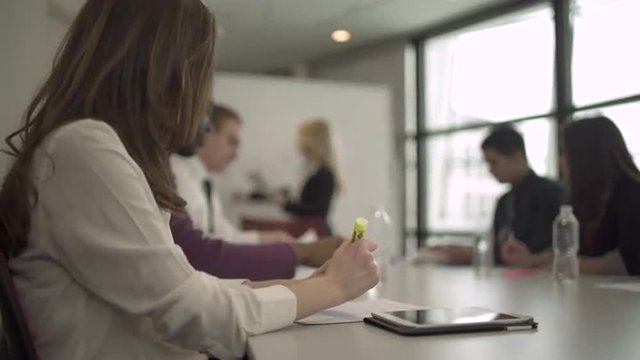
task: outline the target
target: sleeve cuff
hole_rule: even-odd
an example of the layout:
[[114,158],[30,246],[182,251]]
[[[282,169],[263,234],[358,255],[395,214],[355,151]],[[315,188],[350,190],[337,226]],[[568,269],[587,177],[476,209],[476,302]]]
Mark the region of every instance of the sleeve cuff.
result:
[[260,322],[262,325],[257,333],[263,333],[283,328],[290,325],[295,321],[297,310],[297,299],[294,293],[286,287],[282,285],[277,285],[264,288],[256,289],[255,294],[261,306],[261,312],[262,318]]
[[259,232],[257,231],[241,231],[243,232],[238,232],[234,238],[233,239],[236,244],[251,245],[255,245],[260,243],[259,240]]

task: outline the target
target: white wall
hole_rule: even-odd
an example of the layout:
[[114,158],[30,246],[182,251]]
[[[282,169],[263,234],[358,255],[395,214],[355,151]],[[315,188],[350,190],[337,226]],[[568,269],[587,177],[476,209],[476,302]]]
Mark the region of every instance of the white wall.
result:
[[[393,146],[394,171],[393,184],[395,196],[390,212],[396,223],[404,222],[404,207],[402,199],[403,178],[405,122],[415,123],[415,105],[414,81],[411,77],[415,70],[414,60],[411,47],[405,41],[394,41],[348,52],[309,63],[309,75],[316,79],[327,79],[356,82],[358,83],[383,85],[390,89],[392,97],[392,116],[389,132],[385,135]],[[398,235],[400,239],[405,238],[402,231],[403,223],[398,228]],[[408,198],[411,206],[415,200],[415,190]],[[407,214],[412,217],[408,220],[414,221],[415,214]]]
[[[0,148],[4,148],[4,138],[19,126],[23,114],[37,87],[43,80],[50,68],[56,49],[67,27],[50,15],[47,6],[47,2],[43,0],[0,0],[0,135],[1,143]],[[0,179],[4,177],[5,170],[10,160],[8,156],[0,153]]]
[[406,55],[408,44],[402,41],[397,41],[339,54],[309,63],[309,73],[312,78],[354,82],[361,83],[384,85],[390,88],[392,96],[393,119],[394,129],[399,130],[404,126],[405,112],[405,77]]
[[335,230],[340,233],[350,233],[355,217],[367,214],[369,206],[382,205],[388,208],[397,196],[393,185],[396,174],[393,170],[391,115],[391,97],[388,89],[382,86],[362,85],[323,81],[308,81],[262,76],[227,74],[218,74],[215,80],[214,97],[216,101],[229,105],[238,111],[244,120],[242,152],[236,164],[232,166],[222,180],[220,187],[227,193],[237,190],[246,190],[247,184],[246,173],[255,169],[261,170],[271,185],[295,184],[300,178],[300,168],[301,160],[296,150],[296,133],[298,124],[312,117],[323,117],[329,121],[338,144],[338,155],[346,182],[346,189],[335,202],[332,220]]

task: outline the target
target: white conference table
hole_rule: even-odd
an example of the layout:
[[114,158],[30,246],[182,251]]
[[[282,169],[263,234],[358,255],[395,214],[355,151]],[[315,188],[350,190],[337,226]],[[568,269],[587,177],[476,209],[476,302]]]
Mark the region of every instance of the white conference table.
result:
[[505,277],[502,269],[495,269],[491,277],[477,277],[472,268],[400,265],[389,272],[386,281],[376,291],[379,297],[429,307],[452,307],[479,306],[501,311],[532,315],[539,323],[539,330],[411,337],[404,337],[361,323],[307,326],[297,325],[275,332],[249,338],[249,357],[254,360],[333,359],[393,360],[416,359],[442,360],[447,359],[510,360],[517,359],[640,360],[640,293],[598,288],[596,284],[615,280],[608,278],[583,277],[573,286],[559,286],[551,280],[548,273],[539,273],[525,278],[513,279]]

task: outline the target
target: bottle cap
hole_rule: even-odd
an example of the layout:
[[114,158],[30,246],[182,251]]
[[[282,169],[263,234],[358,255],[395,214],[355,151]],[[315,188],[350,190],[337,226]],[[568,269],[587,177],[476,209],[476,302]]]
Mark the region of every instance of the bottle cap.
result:
[[560,208],[560,213],[565,214],[573,214],[573,207],[570,205],[562,205]]

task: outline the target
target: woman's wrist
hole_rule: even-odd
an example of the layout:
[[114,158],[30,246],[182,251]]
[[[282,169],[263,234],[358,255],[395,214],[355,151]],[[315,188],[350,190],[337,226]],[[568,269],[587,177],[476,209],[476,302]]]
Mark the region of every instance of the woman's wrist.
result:
[[346,290],[336,278],[327,274],[316,277],[317,280],[321,281],[326,289],[327,293],[332,300],[336,305],[341,304],[349,300],[350,300]]
[[268,287],[278,285],[282,285],[288,287],[293,286],[304,280],[294,279],[279,279],[277,280],[254,281],[247,281],[243,282],[243,285],[256,289]]

